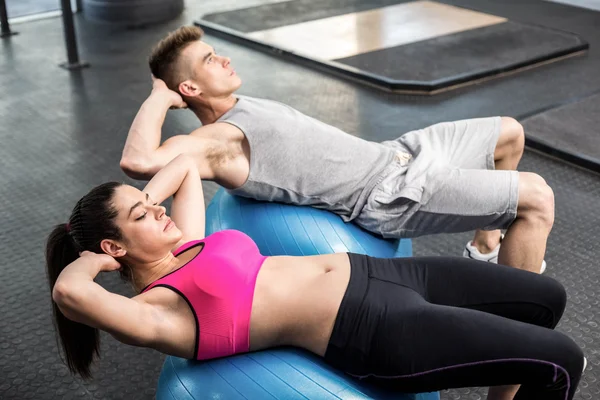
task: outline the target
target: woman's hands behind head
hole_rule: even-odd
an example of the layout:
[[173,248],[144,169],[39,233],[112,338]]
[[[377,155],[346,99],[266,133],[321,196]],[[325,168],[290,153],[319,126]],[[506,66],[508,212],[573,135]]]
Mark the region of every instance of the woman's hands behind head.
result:
[[116,259],[109,255],[104,253],[100,254],[88,251],[84,251],[80,253],[80,258],[86,262],[93,263],[99,266],[99,270],[105,272],[116,271],[121,268],[121,264]]

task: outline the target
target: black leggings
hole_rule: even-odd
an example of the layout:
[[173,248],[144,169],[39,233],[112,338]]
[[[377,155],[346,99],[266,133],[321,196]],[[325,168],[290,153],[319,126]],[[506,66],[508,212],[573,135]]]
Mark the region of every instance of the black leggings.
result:
[[349,253],[351,268],[350,282],[341,304],[325,356],[327,362],[351,375],[403,392],[427,392],[449,388],[522,384],[515,399],[572,400],[584,367],[582,351],[570,338],[554,330],[565,308],[566,294],[561,284],[550,278],[508,267],[461,258],[430,257],[382,259]]

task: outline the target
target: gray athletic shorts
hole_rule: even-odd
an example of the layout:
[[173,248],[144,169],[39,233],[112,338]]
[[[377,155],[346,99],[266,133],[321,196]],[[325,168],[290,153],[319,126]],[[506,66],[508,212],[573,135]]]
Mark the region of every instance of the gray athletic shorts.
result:
[[501,117],[494,117],[442,123],[408,133],[395,140],[382,143],[397,150],[397,156],[380,176],[380,181],[370,193],[364,206],[354,222],[368,230],[387,237],[415,237],[429,234],[462,232],[477,229],[506,229],[516,217],[518,198],[518,172],[494,170],[494,152],[500,133]]

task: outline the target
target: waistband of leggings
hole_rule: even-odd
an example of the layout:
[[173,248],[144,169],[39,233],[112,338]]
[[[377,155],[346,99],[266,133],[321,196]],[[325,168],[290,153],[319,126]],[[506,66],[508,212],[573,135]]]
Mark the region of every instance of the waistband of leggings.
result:
[[369,284],[369,257],[361,254],[348,253],[350,264],[350,277],[348,285],[339,308],[327,349],[324,356],[325,360],[335,364],[335,360],[339,360],[347,344],[360,311],[361,306],[365,298]]

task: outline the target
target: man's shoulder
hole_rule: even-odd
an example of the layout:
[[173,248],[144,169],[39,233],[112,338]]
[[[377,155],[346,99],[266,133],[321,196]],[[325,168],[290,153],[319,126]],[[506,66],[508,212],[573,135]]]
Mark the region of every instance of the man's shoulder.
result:
[[221,135],[228,132],[235,133],[240,132],[240,129],[236,126],[230,123],[221,121],[216,121],[199,127],[190,132],[190,135],[200,138],[213,138],[217,135]]

